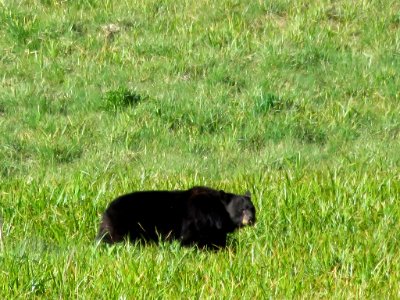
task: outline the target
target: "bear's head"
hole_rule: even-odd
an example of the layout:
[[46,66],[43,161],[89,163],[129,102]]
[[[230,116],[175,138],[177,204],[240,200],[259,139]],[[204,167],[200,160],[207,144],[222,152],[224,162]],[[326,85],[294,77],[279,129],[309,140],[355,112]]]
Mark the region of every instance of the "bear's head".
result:
[[249,192],[244,195],[238,195],[227,193],[225,193],[225,201],[223,201],[226,209],[232,221],[236,227],[242,227],[248,225],[254,225],[256,218],[255,208],[251,200],[251,196]]

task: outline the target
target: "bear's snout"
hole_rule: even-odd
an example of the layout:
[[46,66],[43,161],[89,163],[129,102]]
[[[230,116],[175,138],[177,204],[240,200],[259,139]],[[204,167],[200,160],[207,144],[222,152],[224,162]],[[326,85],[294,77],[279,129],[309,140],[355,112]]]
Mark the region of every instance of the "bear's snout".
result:
[[244,210],[242,216],[242,225],[245,226],[250,225],[254,225],[255,221],[255,219],[252,213],[248,210]]

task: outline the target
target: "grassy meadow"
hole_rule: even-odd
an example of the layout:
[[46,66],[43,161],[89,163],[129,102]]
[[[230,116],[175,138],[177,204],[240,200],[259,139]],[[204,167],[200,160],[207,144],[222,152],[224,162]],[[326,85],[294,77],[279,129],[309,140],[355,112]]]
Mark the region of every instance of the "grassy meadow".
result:
[[[0,0],[0,299],[170,299],[357,298],[400,298],[400,3],[396,0],[345,1],[321,0],[210,1],[204,0],[125,0],[121,1],[79,0]],[[181,247],[176,243],[147,246],[120,244],[109,248],[94,242],[101,214],[114,196],[134,190],[155,189],[185,189],[194,185],[204,185],[237,193],[251,192],[257,211],[258,225],[233,233],[227,249],[216,253]]]

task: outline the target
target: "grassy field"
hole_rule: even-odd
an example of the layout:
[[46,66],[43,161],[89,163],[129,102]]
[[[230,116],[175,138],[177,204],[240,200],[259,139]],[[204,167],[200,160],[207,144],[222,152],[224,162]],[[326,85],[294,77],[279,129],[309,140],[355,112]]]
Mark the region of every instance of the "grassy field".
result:
[[[0,4],[0,299],[42,298],[47,299],[153,299],[202,298],[251,299],[274,298],[400,298],[400,292],[400,3],[394,0],[346,1],[301,1],[181,0],[177,1],[7,0]],[[233,233],[227,250],[211,253],[167,243],[156,246],[121,245],[105,247],[94,242],[101,213],[115,196],[129,191],[147,189],[184,189],[194,185],[205,185],[238,193],[250,190],[258,213],[258,225]]]

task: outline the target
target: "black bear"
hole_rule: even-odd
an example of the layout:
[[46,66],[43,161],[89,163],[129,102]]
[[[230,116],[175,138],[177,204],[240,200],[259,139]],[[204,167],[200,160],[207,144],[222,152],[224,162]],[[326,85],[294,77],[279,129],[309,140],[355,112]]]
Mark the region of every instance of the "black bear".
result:
[[200,248],[218,249],[226,245],[227,234],[245,225],[251,225],[255,223],[255,208],[250,198],[250,194],[238,195],[205,187],[195,187],[184,191],[144,191],[127,194],[116,198],[108,207],[102,216],[98,238],[107,243],[114,243],[128,239],[133,242],[137,240],[142,241],[177,240],[184,246],[196,245]]

